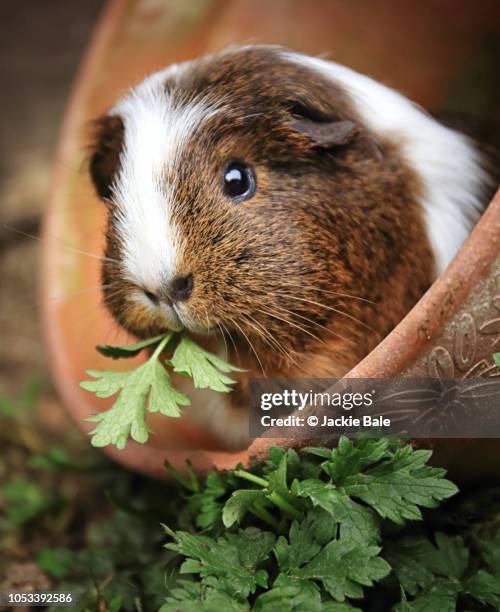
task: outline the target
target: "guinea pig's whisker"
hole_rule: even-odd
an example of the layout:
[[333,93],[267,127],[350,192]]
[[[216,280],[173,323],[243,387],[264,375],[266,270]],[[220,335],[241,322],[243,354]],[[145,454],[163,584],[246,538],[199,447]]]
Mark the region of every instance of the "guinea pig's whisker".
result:
[[[120,265],[119,261],[114,259],[78,249],[70,246],[65,243],[60,239],[54,236],[52,236],[60,245],[70,252],[77,254],[86,256],[97,259],[101,261],[106,261]],[[8,230],[23,236],[40,242],[44,242],[43,238],[39,236],[33,235],[3,223],[3,227]]]
[[347,317],[364,327],[375,334],[380,337],[380,334],[366,323],[350,314],[343,311],[339,309],[311,300],[288,294],[277,293],[277,295],[281,295],[283,297],[288,298],[307,303],[332,311]]
[[232,319],[231,320],[231,321],[237,328],[241,333],[247,341],[258,362],[264,376],[265,377],[267,377],[265,370],[259,357],[258,354],[250,340],[248,336],[237,322],[236,320]]
[[342,340],[351,344],[356,345],[355,341],[344,336],[320,323],[302,315],[289,310],[281,306],[274,306],[277,308],[292,315],[300,318],[320,328]]
[[[118,295],[124,291],[122,287],[118,286],[114,291],[104,293],[103,299],[105,302],[112,298],[113,298],[117,295]],[[114,285],[109,285],[105,287],[111,287]]]
[[244,116],[241,118],[246,119],[253,118],[259,116],[261,116],[265,113],[258,112],[260,113],[251,113]]
[[267,343],[270,347],[274,346],[284,355],[285,361],[297,366],[299,365],[293,355],[293,354],[297,352],[293,351],[293,352],[289,350],[270,333],[262,324],[258,322],[254,319],[255,323],[258,324],[261,329],[263,329],[268,339]]
[[233,337],[231,333],[227,328],[221,321],[220,324],[222,328],[227,334],[233,346],[238,362],[238,363],[241,367],[241,357],[239,353],[239,351]]
[[[293,358],[290,352],[286,350],[280,342],[270,334],[270,332],[260,323],[250,315],[247,313],[245,316],[246,321],[252,328],[256,330],[257,334],[270,348],[274,350],[278,350],[284,357],[286,362],[289,362],[295,365],[298,365],[296,361]],[[251,319],[252,323],[247,319]]]
[[355,344],[354,340],[350,339],[346,337],[318,322],[305,316],[295,312],[288,310],[281,306],[274,306],[282,311],[289,313],[290,315],[295,316],[312,324],[319,328],[320,328],[342,340],[352,344]]
[[224,332],[220,324],[218,323],[216,323],[217,326],[219,330],[224,343],[225,351],[225,359],[228,360],[229,358],[229,354],[228,347]]
[[267,345],[271,347],[273,351],[279,350],[277,348],[277,347],[271,344],[270,343],[266,337],[262,334],[261,330],[250,321],[245,318],[247,317],[243,317],[243,320],[245,324],[253,330],[257,337],[261,340]]
[[105,286],[100,285],[95,287],[85,288],[67,294],[61,295],[57,295],[49,296],[45,299],[27,303],[21,305],[21,308],[38,308],[42,306],[42,304],[48,302],[58,304],[56,303],[61,303],[74,297],[104,288]]
[[349,294],[341,292],[329,291],[331,290],[317,289],[320,291],[324,293],[325,293],[342,297],[358,300],[372,305],[378,307],[378,303],[366,298]]
[[70,297],[84,293],[110,288],[112,285],[108,284],[102,285],[103,284],[92,287],[82,288],[82,289],[65,295],[61,297]]
[[114,298],[120,295],[121,293],[123,296],[123,291],[120,287],[114,291],[109,293],[104,294],[103,299],[104,304],[110,304]]
[[251,325],[253,329],[257,331],[257,335],[269,345],[274,345],[278,350],[282,350],[286,355],[288,355],[280,343],[270,334],[266,328],[255,319],[251,315],[247,313],[244,317],[247,323],[247,324]]
[[370,326],[360,319],[356,317],[351,314],[339,309],[331,307],[331,310],[352,320],[373,333],[380,339],[382,339],[382,335],[376,330]]
[[258,362],[262,372],[263,376],[267,378],[267,374],[256,349],[255,348],[254,344],[253,344],[248,336],[242,328],[234,321],[237,327],[241,332],[244,336],[248,343]]
[[99,286],[84,288],[67,294],[50,296],[47,299],[52,302],[62,302],[81,295],[84,294],[90,293],[94,291],[101,290],[112,286],[110,285],[99,285]]
[[[318,288],[315,287],[314,290],[315,291],[339,297],[344,297],[365,302],[374,306],[378,307],[379,304],[367,298],[346,293]],[[304,285],[287,281],[287,286],[294,286],[299,287],[303,290]]]
[[292,356],[276,339],[271,336],[264,334],[262,330],[266,331],[261,325],[257,325],[257,320],[256,322],[254,318],[255,324],[245,318],[245,323],[254,330],[258,338],[268,346],[273,352],[277,352],[280,359],[282,359],[285,364],[289,363],[294,365],[298,365],[294,358]]
[[317,341],[322,343],[326,343],[322,339],[305,328],[290,320],[285,318],[281,317],[274,312],[272,312],[267,310],[257,309],[262,313],[282,321],[293,327],[297,328],[304,333],[308,335]]

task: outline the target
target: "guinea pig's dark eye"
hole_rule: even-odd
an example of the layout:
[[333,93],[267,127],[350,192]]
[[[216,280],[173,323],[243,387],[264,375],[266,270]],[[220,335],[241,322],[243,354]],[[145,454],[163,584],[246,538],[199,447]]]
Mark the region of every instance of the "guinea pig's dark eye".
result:
[[255,175],[251,167],[246,163],[238,161],[232,161],[225,166],[223,177],[223,190],[226,195],[236,201],[240,201],[248,199],[254,195],[256,187]]

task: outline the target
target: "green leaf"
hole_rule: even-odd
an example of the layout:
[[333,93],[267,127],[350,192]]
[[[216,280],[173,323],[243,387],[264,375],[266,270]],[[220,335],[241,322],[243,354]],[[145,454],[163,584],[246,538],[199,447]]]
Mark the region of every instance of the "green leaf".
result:
[[160,608],[159,612],[204,612],[248,612],[248,606],[240,603],[223,591],[218,590],[219,583],[215,582],[202,584],[186,580],[179,580],[175,588],[170,589],[168,598],[166,598],[167,602]]
[[140,443],[146,443],[149,434],[146,422],[146,411],[157,412],[170,417],[180,417],[179,406],[190,404],[190,399],[171,385],[169,375],[158,359],[162,349],[168,340],[166,336],[149,360],[134,370],[126,372],[98,371],[87,371],[95,380],[82,382],[81,387],[95,393],[97,397],[107,397],[119,392],[119,396],[109,410],[93,415],[87,420],[98,424],[91,433],[93,446],[100,447],[112,444],[121,449],[125,447],[129,437]]
[[72,570],[77,573],[93,577],[105,577],[112,573],[114,560],[112,559],[109,551],[103,548],[88,548],[75,552],[72,562]]
[[488,604],[495,607],[497,610],[500,609],[500,575],[495,575],[483,570],[479,570],[467,580],[464,586],[466,592],[484,605]]
[[290,450],[283,454],[274,470],[269,471],[266,475],[266,479],[268,483],[269,489],[273,490],[288,497],[289,493],[287,478],[287,472],[289,457],[290,455],[296,452],[290,449]]
[[50,575],[57,578],[61,578],[70,574],[71,572],[74,556],[72,552],[67,549],[42,549],[37,554],[37,563],[41,570]]
[[323,546],[333,539],[338,538],[341,534],[338,523],[334,520],[328,512],[323,509],[318,507],[309,511],[308,516],[314,516],[313,529],[313,536],[317,542],[318,542]]
[[322,605],[322,612],[363,612],[360,608],[355,607],[346,602],[335,602],[331,601],[329,602],[324,602]]
[[16,414],[16,406],[15,402],[10,399],[6,398],[0,397],[0,416],[10,418],[14,417]]
[[[464,581],[469,563],[469,552],[462,536],[450,536],[438,532],[435,536],[435,545],[423,537],[405,538],[390,544],[385,554],[405,591],[416,598],[404,608],[400,605],[397,610],[407,609],[413,611],[442,610],[455,610],[454,606],[460,593],[468,594],[484,605],[490,605],[496,608],[500,607],[500,577],[488,571],[480,569]],[[494,540],[493,548],[497,547]]]
[[231,497],[227,501],[224,506],[222,516],[223,522],[225,527],[228,528],[236,523],[240,523],[245,514],[249,511],[256,502],[267,503],[267,499],[263,490],[253,489],[242,489],[232,493]]
[[106,612],[119,612],[122,608],[122,598],[120,594],[117,594],[108,602]]
[[363,598],[363,586],[372,586],[374,582],[386,576],[391,569],[388,563],[378,555],[381,549],[376,546],[364,545],[343,539],[330,541],[306,566],[293,571],[294,576],[310,580],[316,580],[322,583],[324,587],[336,601],[343,602],[346,597],[353,598]]
[[421,590],[429,590],[437,579],[445,578],[459,582],[465,573],[469,562],[469,552],[461,536],[451,536],[438,532],[435,536],[435,544],[425,537],[402,538],[388,545],[385,556],[391,565],[401,585],[408,594],[415,596]]
[[493,358],[496,365],[500,368],[500,352],[493,354]]
[[330,459],[332,455],[332,449],[323,447],[305,447],[299,450],[303,453],[310,454],[327,459]]
[[[288,487],[288,482],[287,473],[289,465],[293,470],[297,455],[293,449],[290,449],[282,455],[276,468],[271,470],[266,473],[265,486],[267,490],[267,498],[290,516],[296,519],[302,516],[301,507],[301,500],[298,500],[296,494],[290,491]],[[268,461],[267,467],[268,469],[273,465]]]
[[[352,475],[356,475],[366,467],[377,463],[387,457],[392,457],[391,446],[391,441],[387,438],[358,438],[351,442],[347,437],[343,436],[339,440],[337,447],[331,451],[330,459],[322,464],[322,468],[336,484],[342,484],[344,479]],[[311,453],[317,454],[319,449],[309,449]]]
[[81,382],[80,387],[93,393],[100,399],[120,394],[110,410],[93,415],[89,420],[98,423],[97,427],[91,432],[93,445],[98,447],[114,444],[120,449],[124,448],[129,437],[140,443],[144,443],[148,440],[149,434],[146,422],[146,411],[159,412],[165,416],[176,417],[180,416],[179,406],[190,405],[190,400],[171,385],[169,375],[159,362],[161,352],[174,340],[178,343],[170,360],[165,361],[165,365],[173,367],[174,371],[192,377],[194,388],[208,388],[221,392],[229,392],[234,381],[224,373],[232,371],[242,371],[203,349],[185,335],[180,335],[171,332],[128,345],[117,346],[107,345],[98,345],[97,350],[105,355],[116,359],[122,357],[133,357],[147,347],[156,346],[155,351],[148,361],[134,370],[122,372],[88,370],[87,374],[95,379]]
[[272,533],[262,531],[256,528],[250,528],[241,531],[236,534],[226,533],[224,537],[219,538],[215,541],[207,536],[195,535],[185,532],[173,532],[167,527],[167,531],[177,542],[165,545],[170,549],[180,553],[187,557],[180,569],[181,573],[198,573],[202,578],[211,577],[217,578],[221,582],[224,592],[235,597],[240,601],[248,597],[250,593],[254,593],[258,586],[263,587],[267,585],[268,573],[263,569],[257,569],[258,564],[267,558],[274,545],[275,537]]
[[427,589],[417,596],[414,600],[402,603],[395,607],[396,612],[456,612],[457,601],[460,590],[460,584],[452,580],[441,578],[434,581]]
[[62,504],[63,500],[56,495],[42,488],[37,484],[19,476],[14,478],[1,486],[0,490],[5,500],[7,521],[14,525],[22,525],[37,518]]
[[426,563],[428,550],[432,545],[427,539],[418,537],[420,538],[402,538],[394,542],[389,542],[384,551],[384,556],[388,561],[392,567],[404,591],[412,595],[416,595],[419,589],[425,589],[431,584],[434,578],[433,573]]
[[237,547],[240,560],[246,568],[254,568],[268,557],[274,546],[275,542],[275,535],[269,532],[253,527],[250,527],[240,531],[236,534],[227,533],[225,537],[230,542]]
[[379,538],[379,520],[372,510],[357,503],[342,491],[336,489],[334,485],[314,479],[297,482],[294,488],[299,496],[310,498],[314,506],[319,506],[328,512],[340,526],[340,533],[341,537],[349,538],[356,542],[369,543],[377,543]]
[[222,519],[223,502],[218,500],[226,493],[227,481],[227,476],[214,471],[211,471],[207,476],[202,490],[192,495],[189,501],[189,505],[192,511],[195,515],[195,520],[197,527],[205,530],[214,528]]
[[84,471],[90,467],[73,461],[64,447],[57,445],[52,445],[42,454],[33,454],[29,461],[29,466],[36,469],[41,469],[54,472],[67,470]]
[[169,363],[173,366],[174,372],[186,375],[193,378],[194,387],[202,389],[209,388],[216,391],[223,392],[228,392],[232,389],[228,386],[236,382],[221,372],[240,371],[244,371],[227,363],[215,355],[203,349],[195,343],[188,336],[183,335],[180,340]]
[[166,603],[161,606],[159,612],[177,612],[180,610],[180,606],[182,603],[182,609],[188,612],[199,610],[200,608],[202,593],[202,583],[184,579],[179,579],[174,587],[169,590],[169,594],[166,598]]
[[298,611],[307,610],[307,612],[321,612],[325,609],[322,604],[320,592],[318,587],[313,581],[301,580],[285,574],[280,574],[273,584],[273,588],[262,594],[257,598],[253,607],[253,612],[269,612]]
[[96,350],[105,356],[115,359],[122,358],[130,358],[135,356],[145,348],[155,345],[165,339],[165,337],[171,338],[172,334],[170,332],[167,334],[163,334],[131,344],[125,345],[97,345]]
[[26,410],[32,409],[36,406],[37,402],[40,397],[43,390],[43,383],[41,379],[36,378],[29,381],[22,389],[19,399],[18,403],[20,408]]
[[170,382],[170,376],[159,361],[154,361],[151,367],[153,371],[151,378],[151,391],[149,399],[149,410],[152,414],[158,412],[165,416],[172,417],[179,417],[181,414],[178,406],[186,406],[191,404],[191,400],[184,393],[180,392],[173,387]]
[[352,474],[344,479],[343,484],[345,490],[348,495],[358,498],[375,509],[383,518],[387,518],[400,525],[406,520],[419,520],[422,516],[419,507],[433,508],[437,506],[439,502],[456,494],[458,490],[454,484],[443,478],[444,471],[439,469],[430,467],[425,465],[431,455],[431,451],[415,450],[410,446],[406,446],[397,450],[392,458],[384,460],[380,463],[358,474]]
[[288,541],[284,536],[280,536],[275,544],[274,553],[278,562],[278,566],[283,573],[300,567],[311,560],[321,550],[321,544],[314,538],[315,530],[315,515],[309,515],[303,522],[293,521],[289,531]]
[[484,558],[488,566],[492,573],[498,575],[500,578],[500,527],[496,532],[494,537],[488,540],[484,539],[479,539],[479,543]]
[[[307,461],[301,459],[298,454],[294,449],[290,448],[286,450],[279,447],[271,447],[268,454],[268,459],[265,463],[265,470],[267,475],[275,471],[280,465],[285,455],[286,457],[286,468],[285,472],[286,476],[289,481],[304,475],[304,470],[307,469]],[[316,471],[317,466],[314,466]]]
[[88,380],[80,382],[80,387],[95,394],[99,398],[106,398],[115,394],[126,386],[131,374],[131,371],[122,372],[118,372],[106,370],[102,371],[96,370],[87,370],[86,373],[97,380]]
[[20,393],[16,399],[4,397],[0,397],[0,417],[13,418],[24,417],[24,416],[28,417],[30,412],[32,412],[36,406],[43,387],[41,381],[37,378],[31,380],[23,386]]
[[469,560],[469,552],[465,545],[462,536],[449,536],[438,531],[435,535],[436,546],[429,543],[426,552],[426,561],[429,568],[437,575],[458,579],[462,577],[467,567]]
[[280,571],[287,572],[299,567],[310,561],[320,550],[324,544],[337,537],[337,529],[329,514],[319,507],[311,510],[303,521],[293,521],[290,527],[288,539],[284,536],[280,536],[275,544],[274,551]]

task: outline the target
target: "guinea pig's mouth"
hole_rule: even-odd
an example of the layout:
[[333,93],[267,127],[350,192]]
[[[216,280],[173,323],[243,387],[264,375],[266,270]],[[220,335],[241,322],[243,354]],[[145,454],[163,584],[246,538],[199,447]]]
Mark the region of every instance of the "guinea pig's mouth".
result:
[[167,330],[178,332],[184,330],[185,326],[174,304],[167,304],[163,303],[158,306],[161,315],[161,319],[165,321]]
[[157,306],[156,321],[163,328],[161,331],[167,332],[168,331],[180,332],[185,330],[202,336],[214,334],[216,330],[215,326],[211,327],[209,321],[205,322],[199,322],[192,318],[188,312],[186,312],[183,306],[175,303],[163,303]]
[[149,295],[143,288],[139,287],[134,291],[130,293],[127,300],[131,307],[126,309],[126,316],[119,317],[121,324],[132,333],[141,337],[146,337],[171,331],[176,332],[186,331],[203,336],[216,334],[220,328],[218,324],[212,322],[208,314],[200,315],[192,310],[189,306],[182,302],[178,303],[174,302],[169,299],[158,299],[153,295]]
[[[162,333],[170,331],[179,332],[184,330],[186,326],[175,304],[164,301],[154,301],[146,295],[144,291],[141,290],[136,292],[129,298],[130,302],[140,308],[138,315],[136,314],[134,306],[128,311],[129,316],[122,322],[131,332],[143,336],[153,333]],[[137,325],[140,320],[142,322]]]

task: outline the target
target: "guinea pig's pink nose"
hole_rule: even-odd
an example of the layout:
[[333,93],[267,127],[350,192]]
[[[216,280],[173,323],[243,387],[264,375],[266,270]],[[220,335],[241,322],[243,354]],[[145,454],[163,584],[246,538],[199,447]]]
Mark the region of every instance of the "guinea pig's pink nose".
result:
[[175,277],[170,283],[168,294],[170,298],[173,302],[183,302],[188,300],[191,295],[194,284],[193,277],[190,273],[189,275],[183,275]]

